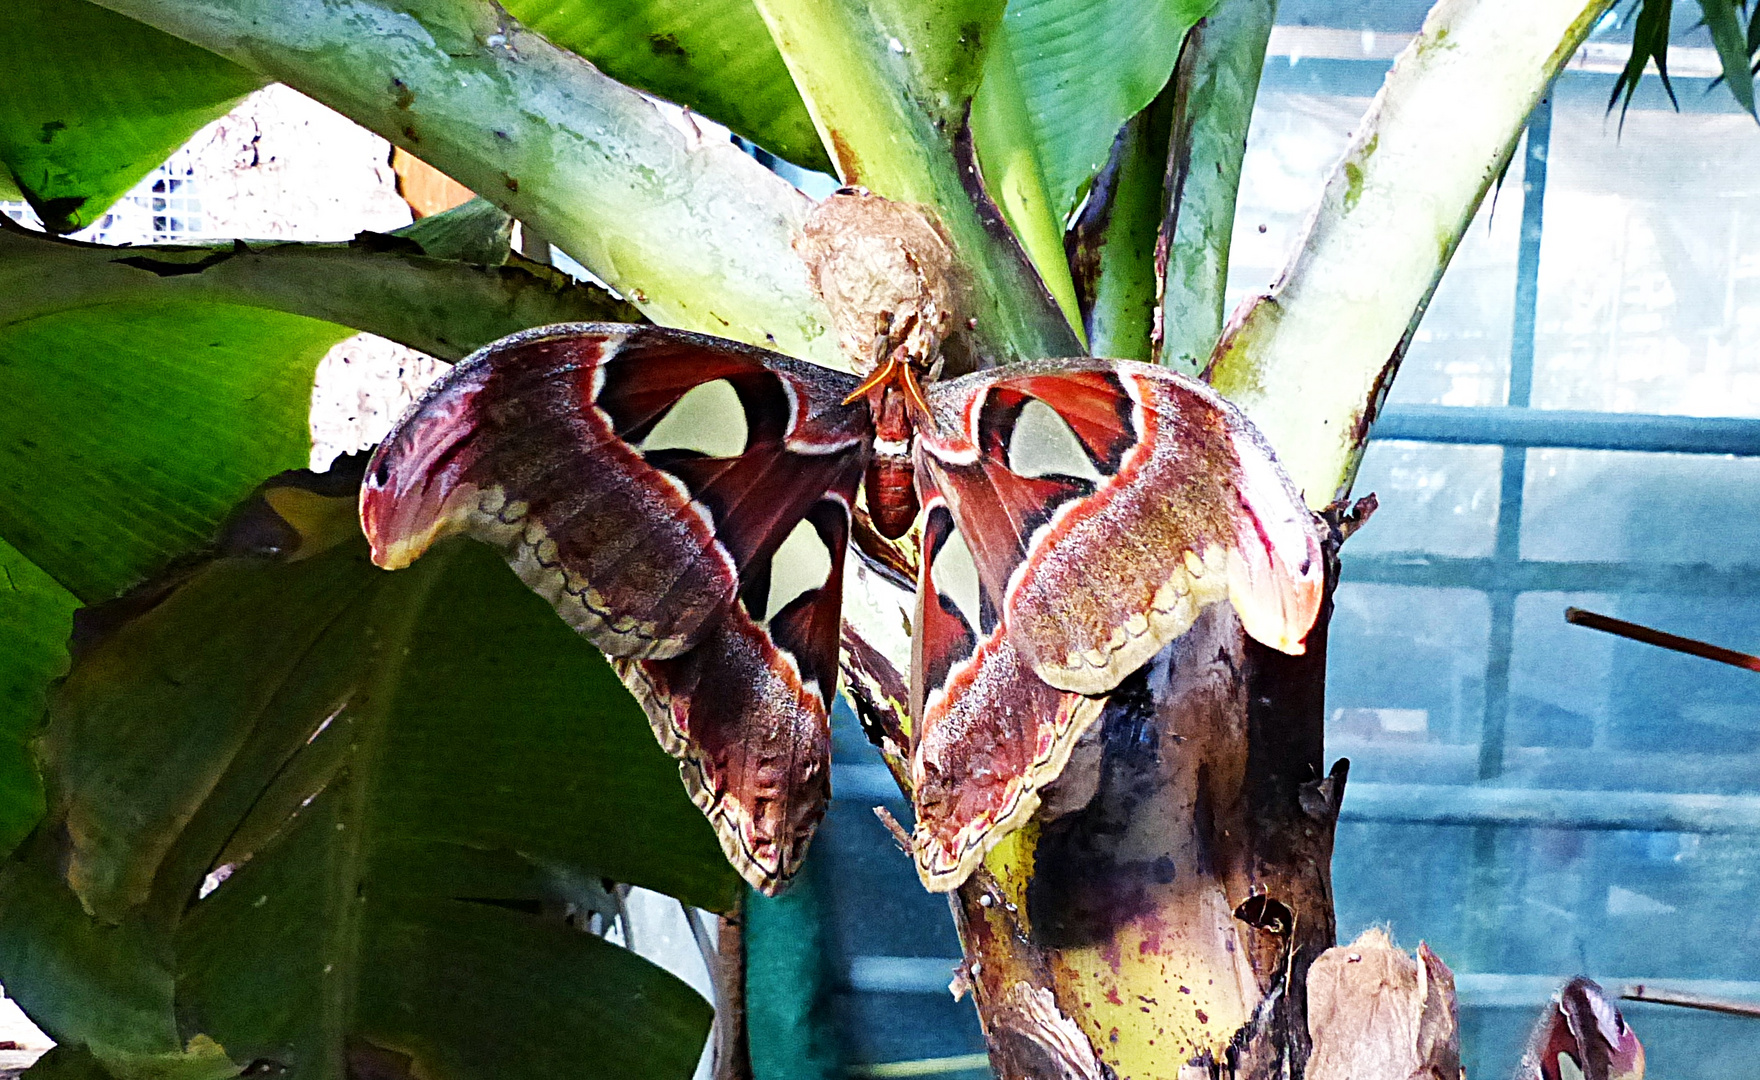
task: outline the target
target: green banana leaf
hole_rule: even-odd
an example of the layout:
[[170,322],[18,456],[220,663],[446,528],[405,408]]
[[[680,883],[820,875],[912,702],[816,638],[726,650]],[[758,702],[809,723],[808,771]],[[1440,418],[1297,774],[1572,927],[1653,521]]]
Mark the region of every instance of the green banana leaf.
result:
[[63,233],[87,227],[206,123],[226,113],[240,98],[264,84],[259,77],[203,49],[81,0],[10,0],[0,7],[0,172],[29,201],[49,231]]
[[371,566],[354,515],[361,457],[328,474],[290,473],[268,483],[234,515],[210,553],[80,616],[71,673],[53,694],[42,746],[50,816],[0,875],[0,982],[58,1042],[83,1046],[116,1077],[191,1068],[197,1036],[215,1041],[233,1064],[304,1077],[393,1074],[440,1077],[545,1076],[589,1059],[602,1077],[689,1076],[708,1030],[709,1006],[670,974],[575,927],[610,880],[640,884],[706,907],[726,908],[739,884],[635,705],[602,658],[521,584],[493,551],[467,542],[445,544],[410,570],[390,575]]

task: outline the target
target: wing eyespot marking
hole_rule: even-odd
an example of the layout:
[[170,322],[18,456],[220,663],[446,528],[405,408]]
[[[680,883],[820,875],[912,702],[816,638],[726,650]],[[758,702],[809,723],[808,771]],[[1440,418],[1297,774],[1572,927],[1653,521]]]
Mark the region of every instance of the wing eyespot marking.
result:
[[771,559],[767,593],[762,620],[767,622],[802,595],[823,588],[833,573],[833,557],[819,531],[810,520],[803,518],[788,534]]
[[1022,477],[1072,479],[1097,487],[1103,478],[1081,441],[1069,425],[1051,406],[1036,398],[1028,398],[1019,411],[1008,433],[1007,446],[1007,468]]
[[673,404],[636,447],[644,456],[663,451],[685,451],[713,458],[735,458],[747,450],[749,433],[744,406],[733,384],[728,379],[717,379],[694,386]]

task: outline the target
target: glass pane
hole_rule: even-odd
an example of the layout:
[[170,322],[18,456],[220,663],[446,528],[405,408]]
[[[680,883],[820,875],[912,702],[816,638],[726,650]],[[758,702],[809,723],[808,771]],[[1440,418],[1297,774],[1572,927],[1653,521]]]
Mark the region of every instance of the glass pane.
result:
[[1380,506],[1367,525],[1354,535],[1346,551],[1348,557],[1399,551],[1463,557],[1490,555],[1495,546],[1502,454],[1499,447],[1440,445],[1378,439],[1369,443],[1355,489],[1357,495],[1375,493]]
[[1538,448],[1528,452],[1523,511],[1521,551],[1523,558],[1541,560],[1704,564],[1717,567],[1760,565],[1760,459]]
[[1443,782],[1433,769],[1446,768],[1456,783],[1471,780],[1483,704],[1489,606],[1481,593],[1457,589],[1430,589],[1346,582],[1337,590],[1328,647],[1328,751],[1353,759],[1352,778],[1415,779]]
[[1540,407],[1703,415],[1760,416],[1760,144],[1751,118],[1731,112],[1630,112],[1621,137],[1615,138],[1605,113],[1605,95],[1566,80],[1555,109],[1540,277],[1534,404]]
[[[1369,97],[1337,96],[1266,87],[1259,94],[1244,158],[1230,253],[1228,307],[1268,288],[1283,266],[1306,225],[1325,180],[1349,141],[1350,133],[1369,104]],[[1280,61],[1267,60],[1267,79],[1271,78]]]

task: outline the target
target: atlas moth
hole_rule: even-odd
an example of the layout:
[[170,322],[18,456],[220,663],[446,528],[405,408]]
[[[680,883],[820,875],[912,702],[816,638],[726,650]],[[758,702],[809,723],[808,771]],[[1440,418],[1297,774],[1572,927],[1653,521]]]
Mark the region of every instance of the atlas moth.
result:
[[[858,376],[725,339],[652,326],[598,323],[546,326],[495,342],[459,364],[404,416],[370,461],[359,508],[376,564],[399,569],[443,536],[461,532],[500,547],[519,576],[615,663],[736,869],[757,889],[775,894],[795,875],[830,796],[830,710],[843,663],[867,698],[890,697],[908,714],[906,758],[916,821],[910,841],[921,880],[934,891],[955,889],[999,840],[1028,819],[1117,684],[1189,628],[1206,605],[1231,601],[1248,635],[1286,653],[1300,653],[1321,601],[1324,571],[1316,522],[1252,424],[1205,385],[1146,363],[1085,358],[992,368],[942,380],[944,344],[960,320],[958,276],[940,231],[921,209],[849,192],[826,200],[798,244]],[[908,679],[841,625],[847,559],[877,558],[914,525],[920,527]]]

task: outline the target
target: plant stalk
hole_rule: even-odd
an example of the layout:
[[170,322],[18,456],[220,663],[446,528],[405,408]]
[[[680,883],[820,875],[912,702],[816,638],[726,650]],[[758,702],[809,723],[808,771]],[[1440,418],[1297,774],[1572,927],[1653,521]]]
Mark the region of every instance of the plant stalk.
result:
[[388,237],[382,250],[366,244],[275,243],[203,247],[107,247],[57,239],[0,222],[0,327],[62,311],[120,302],[198,300],[263,308],[316,318],[371,332],[451,362],[508,333],[548,323],[574,321],[641,321],[640,311],[600,289],[573,282],[559,272],[535,264],[480,266],[398,250]]
[[974,365],[1078,355],[1084,352],[1078,338],[985,192],[969,137],[967,113],[1004,7],[1000,0],[965,0],[932,6],[919,0],[879,0],[830,4],[809,0],[757,0],[844,183],[861,186],[888,198],[932,207],[968,274],[975,327],[957,328],[955,337]]
[[544,233],[658,323],[734,338],[833,366],[846,366],[827,328],[828,316],[791,244],[811,207],[810,200],[729,142],[697,127],[687,114],[675,123],[647,98],[518,24],[488,0],[107,0],[104,6],[208,49],[314,97],[408,150]]
[[713,1080],[753,1080],[747,1033],[745,924],[743,903],[732,911],[718,918],[718,940],[714,973],[716,1014],[714,1026]]

